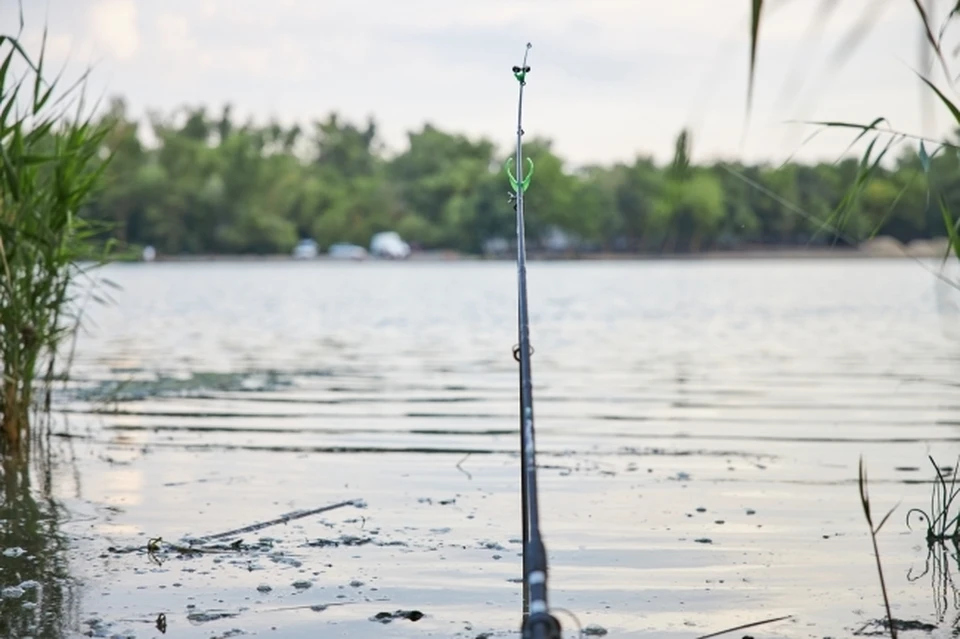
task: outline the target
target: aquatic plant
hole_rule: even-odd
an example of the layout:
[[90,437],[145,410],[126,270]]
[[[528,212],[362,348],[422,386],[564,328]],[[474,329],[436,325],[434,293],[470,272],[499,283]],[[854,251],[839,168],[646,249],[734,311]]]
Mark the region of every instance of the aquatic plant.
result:
[[35,403],[35,387],[38,381],[45,386],[47,408],[50,389],[58,374],[56,367],[59,346],[76,331],[79,321],[75,284],[104,260],[91,260],[90,241],[100,228],[84,220],[80,210],[91,195],[108,160],[102,152],[104,138],[109,131],[107,123],[95,124],[86,110],[81,90],[86,74],[63,91],[59,90],[60,75],[51,80],[45,74],[46,31],[36,60],[22,45],[23,22],[22,11],[18,35],[0,34],[0,357],[3,363],[0,409],[2,416],[0,448],[5,455],[21,453],[30,432],[30,412]]
[[910,528],[911,515],[915,515],[926,523],[926,539],[928,546],[947,542],[960,543],[960,488],[957,483],[960,460],[955,464],[951,475],[948,481],[932,456],[928,456],[936,474],[936,478],[933,482],[929,512],[920,508],[911,508],[906,515],[906,523]]
[[861,456],[859,464],[859,474],[858,481],[860,500],[869,529],[883,598],[889,631],[892,639],[897,639],[896,628],[892,614],[877,542],[877,535],[895,510],[895,506],[882,518],[878,524],[874,526],[871,506],[868,491],[868,485],[866,469]]

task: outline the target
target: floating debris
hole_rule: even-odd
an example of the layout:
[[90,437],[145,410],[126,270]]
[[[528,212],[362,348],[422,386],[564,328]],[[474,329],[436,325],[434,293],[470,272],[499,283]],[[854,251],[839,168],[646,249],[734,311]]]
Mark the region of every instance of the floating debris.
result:
[[388,612],[380,612],[369,619],[372,621],[376,621],[385,624],[392,622],[395,619],[407,619],[414,622],[418,621],[426,615],[418,610],[398,610],[392,613]]
[[[866,624],[852,633],[857,636],[884,636],[890,634],[888,619],[877,619]],[[930,633],[938,629],[935,625],[917,620],[905,620],[894,618],[893,625],[897,631],[903,632],[912,631],[922,631]]]
[[187,619],[193,624],[197,624],[229,618],[237,617],[239,613],[234,613],[223,611],[210,610],[208,611],[195,612],[187,614]]

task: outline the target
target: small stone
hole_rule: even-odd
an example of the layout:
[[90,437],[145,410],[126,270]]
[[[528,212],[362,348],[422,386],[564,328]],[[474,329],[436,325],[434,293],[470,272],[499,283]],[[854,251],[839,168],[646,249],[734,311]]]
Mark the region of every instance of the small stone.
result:
[[0,592],[0,596],[4,599],[18,599],[23,596],[25,591],[21,587],[17,586],[10,586],[3,588]]
[[590,624],[583,629],[583,634],[587,636],[604,636],[609,632],[604,628],[596,624]]
[[262,593],[266,593],[272,591],[272,587],[270,585],[266,584],[261,584],[257,586],[257,590]]
[[298,590],[303,590],[311,588],[313,584],[309,581],[305,580],[298,580],[291,585]]

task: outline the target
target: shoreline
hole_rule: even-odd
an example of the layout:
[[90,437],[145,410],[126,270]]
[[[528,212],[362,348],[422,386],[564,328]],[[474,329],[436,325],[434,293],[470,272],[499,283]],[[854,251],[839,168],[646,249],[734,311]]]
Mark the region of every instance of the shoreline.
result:
[[[759,249],[720,251],[706,251],[698,253],[665,253],[661,254],[621,253],[527,252],[527,262],[564,261],[613,261],[630,262],[653,261],[721,261],[744,260],[825,260],[848,259],[942,259],[946,251],[937,247],[912,250],[873,250],[869,248]],[[427,262],[511,262],[516,259],[513,253],[494,255],[476,255],[459,253],[454,251],[421,251],[413,254],[405,260],[394,260],[372,257],[359,260],[336,258],[323,254],[307,259],[298,259],[286,254],[269,254],[259,255],[237,254],[159,255],[151,262],[162,263],[208,262]],[[145,260],[127,259],[115,263],[139,263]]]
[[[877,237],[853,247],[747,245],[741,248],[725,250],[711,250],[693,253],[658,253],[579,251],[574,250],[556,251],[533,250],[527,252],[527,261],[646,261],[791,260],[866,259],[942,259],[952,253],[948,238],[917,240],[904,244],[892,237]],[[394,260],[366,255],[360,258],[332,257],[324,252],[310,258],[296,258],[289,253],[279,254],[201,254],[157,255],[148,262],[274,262],[278,261],[327,262],[390,262]],[[450,249],[414,251],[408,258],[395,261],[420,262],[482,261],[514,261],[516,256],[513,250],[485,255],[469,254]],[[127,253],[125,258],[117,258],[116,263],[146,262],[141,256]]]

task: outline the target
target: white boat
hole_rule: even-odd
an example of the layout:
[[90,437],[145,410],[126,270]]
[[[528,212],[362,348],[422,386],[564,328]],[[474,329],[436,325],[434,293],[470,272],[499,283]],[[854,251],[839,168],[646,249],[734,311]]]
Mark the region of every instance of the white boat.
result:
[[295,247],[292,255],[294,259],[315,259],[318,254],[318,245],[313,239],[303,239]]
[[410,246],[395,232],[389,231],[377,233],[372,237],[370,244],[370,252],[373,256],[393,259],[405,259],[409,257],[411,252]]

